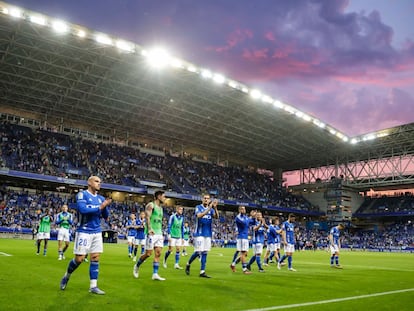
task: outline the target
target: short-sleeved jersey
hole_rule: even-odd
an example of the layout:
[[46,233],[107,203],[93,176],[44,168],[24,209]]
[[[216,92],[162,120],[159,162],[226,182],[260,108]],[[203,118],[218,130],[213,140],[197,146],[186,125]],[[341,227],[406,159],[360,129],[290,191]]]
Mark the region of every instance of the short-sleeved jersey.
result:
[[335,245],[339,245],[340,231],[337,227],[337,226],[333,227],[332,227],[330,231],[330,235],[332,235],[333,240],[333,244]]
[[187,226],[188,227],[184,226],[183,229],[183,239],[187,241],[189,240],[190,236],[190,228]]
[[73,223],[73,216],[71,213],[67,212],[62,212],[58,214],[56,218],[56,224],[60,226],[60,228],[70,229],[70,228]]
[[[127,235],[127,236],[131,236],[135,237],[137,232],[137,229],[132,227],[130,228],[128,228]],[[128,227],[129,226],[137,226],[137,219],[131,220],[133,219],[128,219],[126,226]]]
[[141,239],[139,240],[145,239],[145,219],[140,219],[139,217],[136,221],[136,223],[139,228],[137,228],[136,233],[135,239]]
[[[260,226],[257,230],[253,230],[253,234],[252,243],[255,244],[264,244],[266,228],[262,225],[260,225]],[[255,226],[259,225],[259,223],[256,219],[256,223],[253,225]]]
[[48,215],[46,215],[41,217],[39,225],[39,228],[38,232],[41,232],[50,233],[51,227],[52,217]]
[[77,232],[92,233],[99,233],[102,231],[101,224],[101,217],[106,219],[108,216],[108,212],[107,208],[100,210],[100,205],[105,201],[104,197],[98,194],[93,194],[86,190],[82,190],[77,195],[77,211],[78,221]]
[[289,244],[295,244],[295,243],[294,224],[289,222],[290,221],[284,221],[282,225],[282,230],[286,232],[286,242]]
[[167,233],[172,237],[170,238],[174,238],[178,239],[183,238],[184,223],[184,219],[183,215],[180,215],[176,213],[174,213],[169,217]]
[[240,239],[248,239],[249,230],[249,226],[254,223],[254,220],[248,216],[244,214],[238,214],[235,219],[235,221],[237,229],[237,238]]
[[204,205],[200,204],[195,207],[196,224],[194,232],[194,237],[212,237],[212,221],[215,214],[215,210],[212,208],[207,214],[200,218],[197,217],[197,214],[205,212],[208,208],[203,206]]
[[[157,205],[153,202],[151,202],[152,206],[153,207],[150,219],[151,228],[155,235],[161,235],[163,234],[162,229],[163,209],[162,207]],[[145,231],[146,234],[148,234],[148,226],[146,226]]]

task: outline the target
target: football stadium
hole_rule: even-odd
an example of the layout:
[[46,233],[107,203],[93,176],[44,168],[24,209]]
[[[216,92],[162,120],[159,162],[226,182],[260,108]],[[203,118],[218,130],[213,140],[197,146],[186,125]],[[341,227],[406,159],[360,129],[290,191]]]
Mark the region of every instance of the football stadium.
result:
[[[121,38],[0,1],[0,305],[3,310],[310,310],[414,310],[414,123],[351,137],[325,122],[244,83],[174,56],[161,49],[150,49]],[[103,253],[98,249],[83,252],[81,233],[87,233],[87,207],[98,213],[94,237],[103,241]],[[136,244],[139,227],[151,233],[148,222],[155,228],[152,217],[161,209],[158,220],[161,240],[148,246],[149,234]],[[286,187],[286,174],[299,174],[300,184]],[[242,237],[239,219],[244,219],[246,236]],[[59,238],[63,227],[68,230],[68,240]],[[207,236],[198,229],[209,225]],[[172,240],[178,240],[176,246],[168,247]],[[199,246],[200,237],[209,243]],[[100,203],[88,205],[87,199]],[[180,238],[173,237],[176,227]]]

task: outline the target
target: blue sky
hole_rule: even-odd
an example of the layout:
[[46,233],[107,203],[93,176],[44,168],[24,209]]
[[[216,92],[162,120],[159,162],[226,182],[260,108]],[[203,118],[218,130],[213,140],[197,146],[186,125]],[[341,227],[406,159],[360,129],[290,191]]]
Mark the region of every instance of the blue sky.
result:
[[145,47],[162,44],[174,55],[201,66],[209,68],[264,92],[323,120],[351,136],[408,123],[414,122],[414,18],[414,0],[243,0],[163,0],[91,0],[87,1],[39,0],[9,0],[10,3],[127,39]]

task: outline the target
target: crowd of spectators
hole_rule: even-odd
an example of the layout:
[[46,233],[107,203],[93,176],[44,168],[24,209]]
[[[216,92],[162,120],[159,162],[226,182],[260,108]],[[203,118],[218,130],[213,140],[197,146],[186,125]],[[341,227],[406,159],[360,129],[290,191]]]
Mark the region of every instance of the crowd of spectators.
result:
[[[52,218],[60,211],[60,207],[65,203],[73,207],[74,201],[72,195],[50,192],[16,191],[3,188],[0,192],[0,227],[12,228],[14,232],[20,232],[23,228],[33,229],[37,226],[39,215],[46,210],[51,212]],[[342,233],[342,246],[357,249],[371,249],[375,248],[390,249],[401,249],[407,247],[414,247],[414,225],[410,220],[399,220],[394,222],[380,223],[374,227],[362,229],[348,228]],[[138,213],[144,209],[144,205],[133,201],[127,202],[113,202],[110,207],[110,217],[108,221],[103,223],[104,230],[112,230],[121,238],[126,235],[126,223],[131,213]],[[328,231],[316,229],[306,229],[306,223],[299,220],[296,224],[297,230],[296,235],[297,243],[296,248],[300,250],[311,249],[325,249],[328,244]],[[220,219],[213,223],[214,234],[213,239],[217,245],[223,245],[234,243],[236,236],[234,218],[236,212],[221,212]],[[185,207],[184,212],[185,221],[189,222],[190,228],[194,228],[195,219],[193,207]],[[163,228],[167,228],[168,217],[174,211],[174,207],[165,207]],[[56,227],[53,223],[51,231],[56,231]],[[74,228],[77,222],[76,216],[74,222]]]
[[138,148],[101,143],[43,130],[26,127],[20,125],[3,122],[0,126],[1,139],[0,144],[0,160],[2,165],[10,169],[49,175],[80,179],[85,179],[92,174],[100,176],[107,183],[137,187],[145,187],[145,182],[157,182],[167,190],[182,193],[199,195],[205,191],[218,198],[306,210],[319,210],[302,197],[287,192],[280,182],[265,174],[259,174],[255,169],[244,167],[224,167],[214,163],[195,161],[187,155],[173,156],[166,152],[163,156],[140,152]]
[[405,213],[409,213],[411,212],[414,216],[414,196],[412,192],[397,193],[392,196],[385,195],[372,197],[367,197],[361,206],[356,213],[359,214],[382,214]]

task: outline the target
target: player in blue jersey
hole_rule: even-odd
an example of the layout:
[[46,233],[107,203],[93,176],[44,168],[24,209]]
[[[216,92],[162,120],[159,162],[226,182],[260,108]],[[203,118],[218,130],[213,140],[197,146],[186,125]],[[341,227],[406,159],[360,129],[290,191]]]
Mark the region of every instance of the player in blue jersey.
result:
[[145,251],[145,242],[146,238],[145,233],[145,222],[146,224],[145,215],[145,211],[141,211],[139,217],[136,222],[137,223],[137,227],[136,234],[134,241],[134,248],[133,255],[134,255],[133,259],[134,263],[136,261],[138,248],[140,245],[141,249],[140,254],[143,255]]
[[[341,223],[331,228],[329,236],[329,241],[330,245],[331,255],[330,261],[331,267],[342,269],[342,267],[339,263],[339,251],[341,246],[340,239],[340,231],[344,229],[344,225]],[[335,265],[334,263],[335,260]]]
[[60,283],[61,290],[65,289],[72,273],[76,270],[83,261],[86,255],[90,253],[90,265],[89,269],[90,281],[90,287],[89,292],[101,295],[106,293],[97,287],[97,282],[99,271],[99,263],[100,255],[103,251],[103,244],[101,224],[101,218],[107,219],[109,215],[107,207],[113,200],[107,199],[97,193],[101,187],[101,179],[95,175],[88,178],[88,189],[81,191],[77,194],[77,217],[78,221],[75,239],[74,251],[75,257],[69,263],[67,270]]
[[247,256],[249,248],[249,242],[248,238],[249,230],[250,225],[254,223],[254,218],[256,214],[256,210],[251,212],[251,217],[248,216],[247,215],[245,206],[239,206],[238,210],[239,212],[235,219],[235,223],[237,228],[236,251],[233,256],[233,260],[229,268],[234,272],[236,271],[236,263],[240,260],[242,264],[242,270],[244,274],[252,274],[247,268]]
[[173,250],[174,246],[176,251],[175,254],[175,263],[174,268],[180,270],[183,268],[179,264],[181,247],[182,245],[184,229],[184,225],[183,206],[177,206],[174,214],[173,212],[169,218],[167,231],[169,248],[165,254],[163,264],[164,268],[167,268],[167,259]]
[[278,217],[277,216],[275,217],[269,221],[269,226],[267,232],[267,249],[264,258],[264,265],[267,266],[269,262],[272,262],[273,257],[276,256],[277,262],[280,258],[280,235],[282,231],[279,226],[280,222]]
[[252,240],[254,251],[254,253],[249,262],[247,265],[247,268],[250,272],[251,268],[251,265],[256,261],[257,265],[259,269],[259,272],[264,272],[264,269],[262,268],[261,261],[261,257],[263,250],[265,235],[266,230],[268,226],[265,221],[265,218],[263,217],[261,212],[257,212],[256,215],[256,220],[253,226],[253,235]]
[[295,271],[297,270],[292,267],[292,256],[295,250],[295,233],[294,229],[295,215],[291,213],[288,216],[288,220],[283,223],[282,226],[282,242],[284,246],[284,254],[279,260],[277,265],[278,269],[280,269],[283,262],[287,257],[288,259],[288,270],[291,271]]
[[129,218],[126,224],[127,233],[128,253],[128,257],[132,259],[132,255],[134,247],[135,238],[137,230],[137,225],[136,218],[135,214],[132,213]]
[[213,233],[212,230],[213,218],[219,218],[219,212],[217,208],[218,204],[218,199],[211,200],[209,195],[207,194],[203,196],[202,204],[197,205],[195,209],[196,223],[193,236],[194,238],[194,252],[187,263],[185,271],[188,276],[190,273],[190,266],[193,261],[201,255],[201,267],[199,276],[205,278],[211,278],[205,273],[207,259],[207,255],[211,248],[211,241]]
[[[65,259],[64,254],[68,247],[69,247],[70,237],[70,233],[71,227],[73,223],[73,218],[72,214],[68,212],[68,207],[65,203],[60,210],[62,210],[56,217],[56,224],[58,227],[59,225],[57,241],[58,239],[58,260],[60,260]],[[62,242],[66,242],[64,248],[62,248]]]

